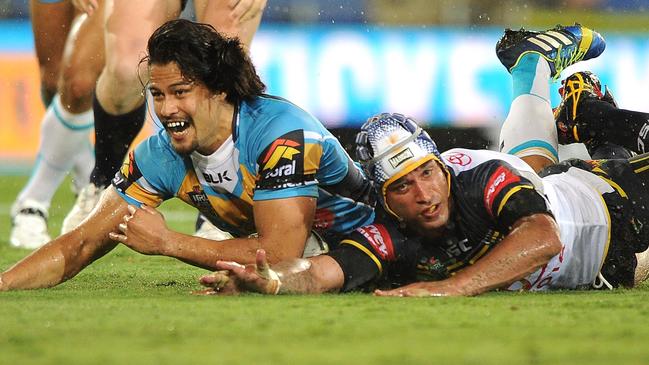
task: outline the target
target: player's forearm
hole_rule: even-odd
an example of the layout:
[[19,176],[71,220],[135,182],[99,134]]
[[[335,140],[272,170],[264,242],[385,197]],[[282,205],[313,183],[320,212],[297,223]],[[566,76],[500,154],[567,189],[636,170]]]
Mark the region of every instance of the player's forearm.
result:
[[94,232],[86,235],[87,227],[83,226],[57,238],[46,245],[33,252],[4,272],[1,276],[0,290],[31,289],[52,287],[73,277],[88,265],[114,248],[116,244],[108,239],[100,232]]
[[163,240],[161,254],[173,257],[196,266],[211,270],[216,270],[215,265],[217,261],[231,261],[243,264],[254,263],[257,249],[262,248],[266,248],[268,252],[269,262],[277,262],[281,260],[295,258],[299,255],[294,252],[288,253],[280,245],[276,245],[274,249],[265,244],[258,237],[244,238],[237,238],[220,241],[211,240],[203,238],[188,235],[177,232],[170,231]]
[[338,292],[342,287],[344,283],[344,275],[338,263],[329,256],[324,255],[305,259],[294,259],[281,262],[273,266],[273,270],[277,273],[281,282],[281,286],[279,290],[279,294],[316,294],[328,292]]
[[524,278],[538,269],[560,252],[562,246],[559,239],[556,225],[551,217],[541,214],[537,214],[530,219],[526,218],[490,252],[474,264],[458,272],[455,276],[448,280],[450,284],[457,287],[463,295],[477,295],[494,289],[506,287],[514,281]]

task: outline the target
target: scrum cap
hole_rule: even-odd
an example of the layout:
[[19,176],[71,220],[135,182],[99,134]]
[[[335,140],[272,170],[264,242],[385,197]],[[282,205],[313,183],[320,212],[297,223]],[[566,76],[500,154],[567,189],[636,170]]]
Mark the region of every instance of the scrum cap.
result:
[[435,143],[430,137],[413,119],[400,114],[382,113],[369,118],[362,126],[356,137],[356,154],[364,169],[373,183],[380,201],[389,213],[396,215],[388,206],[385,200],[387,187],[393,182],[412,171],[427,161],[435,160],[445,167]]

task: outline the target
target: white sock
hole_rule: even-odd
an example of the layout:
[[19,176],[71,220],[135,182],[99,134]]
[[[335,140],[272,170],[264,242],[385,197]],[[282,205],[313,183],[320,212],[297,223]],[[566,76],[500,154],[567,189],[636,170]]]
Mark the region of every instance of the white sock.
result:
[[[61,103],[58,93],[48,108],[42,122],[39,148],[36,163],[29,181],[18,196],[17,201],[23,201],[27,199],[32,199],[48,207],[54,194],[66,175],[74,165],[75,161],[83,155],[88,148],[89,142],[89,135],[93,126],[93,120],[92,109],[80,114],[73,114],[64,109]],[[93,169],[91,164],[88,169]]]
[[500,141],[500,151],[522,157],[536,155],[541,155],[555,162],[558,162],[558,142],[556,128],[550,102],[549,82],[550,78],[550,69],[546,60],[534,54],[530,54],[523,57],[515,69],[511,69],[514,87],[514,96],[509,113],[501,128]]

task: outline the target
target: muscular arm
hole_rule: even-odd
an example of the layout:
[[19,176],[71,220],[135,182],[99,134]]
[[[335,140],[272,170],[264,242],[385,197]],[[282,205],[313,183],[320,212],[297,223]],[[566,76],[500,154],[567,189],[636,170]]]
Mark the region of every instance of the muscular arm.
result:
[[1,274],[0,279],[0,290],[25,289],[43,288],[54,286],[74,276],[88,265],[114,248],[116,243],[109,239],[108,235],[119,223],[122,217],[127,211],[127,204],[116,192],[111,186],[103,195],[98,206],[86,221],[70,232],[55,239],[31,254]]
[[525,277],[535,271],[560,252],[562,245],[560,241],[558,228],[553,218],[545,214],[535,214],[519,219],[514,225],[510,233],[495,247],[488,253],[474,264],[465,268],[449,279],[436,282],[419,282],[389,291],[376,291],[377,295],[408,296],[420,296],[477,295],[498,288],[503,288],[515,281]]
[[264,248],[268,253],[268,260],[273,263],[288,259],[301,257],[306,240],[310,233],[315,212],[316,199],[308,197],[295,197],[291,198],[256,201],[253,208],[255,223],[258,233],[257,237],[232,239],[220,241],[215,241],[168,230],[161,219],[157,220],[151,215],[158,214],[151,208],[138,209],[126,223],[122,229],[123,235],[110,235],[113,239],[118,240],[140,253],[170,256],[199,267],[213,270],[217,261],[234,261],[242,263],[254,263],[257,249]]

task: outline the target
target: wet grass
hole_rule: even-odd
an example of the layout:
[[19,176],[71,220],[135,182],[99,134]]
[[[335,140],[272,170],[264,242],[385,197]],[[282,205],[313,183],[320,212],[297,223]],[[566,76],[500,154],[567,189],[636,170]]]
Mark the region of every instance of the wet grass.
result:
[[[204,271],[168,258],[143,256],[119,247],[68,282],[52,289],[5,293],[0,293],[0,364],[120,364],[127,363],[150,364],[207,363],[232,364],[537,364],[645,364],[649,358],[649,300],[649,287],[611,292],[561,292],[546,294],[496,293],[474,298],[418,299],[380,298],[364,295],[279,296],[199,297],[189,294],[198,287],[196,280]],[[0,223],[0,268],[5,269],[29,252],[8,246],[9,216],[4,211]],[[164,207],[176,229],[191,232],[193,212],[175,203]],[[0,203],[6,211],[25,179],[15,177],[0,177]],[[72,203],[72,197],[65,186],[56,197],[52,208],[51,227],[57,227]]]

